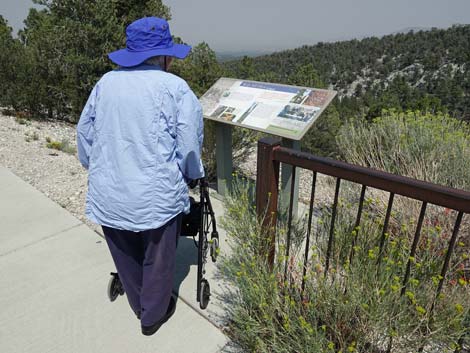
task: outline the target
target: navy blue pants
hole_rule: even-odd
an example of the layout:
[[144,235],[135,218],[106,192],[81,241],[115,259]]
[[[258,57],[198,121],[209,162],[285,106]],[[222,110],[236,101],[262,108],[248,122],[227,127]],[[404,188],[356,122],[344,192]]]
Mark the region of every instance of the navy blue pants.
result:
[[175,263],[176,248],[181,229],[182,213],[158,229],[136,232],[115,229],[103,226],[103,230],[106,240],[132,310],[141,315],[141,324],[145,326],[152,325],[162,318],[167,310],[172,293]]

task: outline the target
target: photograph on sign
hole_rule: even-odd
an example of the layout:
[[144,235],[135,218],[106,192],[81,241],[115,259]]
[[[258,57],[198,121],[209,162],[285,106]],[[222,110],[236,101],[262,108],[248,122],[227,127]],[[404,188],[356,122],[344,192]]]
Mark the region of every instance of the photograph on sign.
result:
[[299,139],[307,130],[336,95],[335,91],[258,82],[252,81],[221,78],[212,86],[200,100],[202,105],[205,117],[209,119],[249,128],[293,139]]

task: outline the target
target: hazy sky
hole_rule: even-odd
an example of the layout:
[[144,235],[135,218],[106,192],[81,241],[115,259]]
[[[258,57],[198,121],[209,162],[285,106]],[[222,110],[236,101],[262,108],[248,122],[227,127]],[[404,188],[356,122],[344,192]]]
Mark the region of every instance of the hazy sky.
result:
[[[470,24],[470,0],[282,0],[168,0],[163,2],[171,7],[173,19],[170,23],[172,32],[192,45],[205,40],[215,51],[267,51],[297,47],[303,44],[314,44],[319,41],[330,41],[375,35],[387,34],[410,27],[447,27],[455,23]],[[9,20],[10,25],[16,30],[22,26],[22,22],[32,4],[31,0],[0,0],[0,13]]]

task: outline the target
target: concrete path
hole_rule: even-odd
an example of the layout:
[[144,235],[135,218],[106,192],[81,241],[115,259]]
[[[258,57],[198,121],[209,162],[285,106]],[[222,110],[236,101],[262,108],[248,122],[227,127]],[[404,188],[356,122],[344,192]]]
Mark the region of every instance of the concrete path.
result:
[[[220,294],[225,289],[223,284],[214,280],[215,268],[213,264],[208,264],[208,275],[214,294],[207,311],[200,311],[195,300],[196,290],[195,276],[197,255],[192,239],[181,238],[178,254],[175,290],[180,294],[175,315],[154,336],[146,337],[140,333],[140,323],[129,308],[125,297],[120,297],[113,304],[108,301],[106,290],[110,272],[115,270],[105,242],[100,237],[58,205],[4,168],[0,168],[0,352],[76,353],[149,353],[153,352],[164,353],[218,353],[228,344],[228,339],[217,326],[223,325],[225,316]],[[219,216],[222,210],[220,202],[214,200]],[[222,247],[226,240],[221,230]]]

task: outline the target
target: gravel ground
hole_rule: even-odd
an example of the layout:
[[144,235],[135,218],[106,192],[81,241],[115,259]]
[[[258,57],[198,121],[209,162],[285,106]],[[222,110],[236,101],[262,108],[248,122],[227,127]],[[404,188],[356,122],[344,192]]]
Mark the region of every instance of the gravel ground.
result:
[[[50,121],[18,120],[13,117],[0,114],[0,165],[8,168],[18,176],[39,190],[96,231],[101,233],[100,227],[87,220],[84,214],[86,192],[87,188],[87,171],[81,166],[76,155],[76,134],[75,125],[62,122]],[[319,174],[315,202],[320,204],[331,203],[333,198],[333,179]],[[299,193],[301,201],[307,203],[310,197],[312,176],[311,172],[301,169],[300,176],[300,188]],[[254,178],[256,174],[256,148],[241,168],[246,174]],[[48,141],[66,141],[74,151],[71,154],[46,147]]]
[[96,231],[100,231],[99,227],[86,219],[84,213],[87,184],[87,172],[81,165],[76,155],[48,148],[46,138],[55,141],[68,141],[70,147],[76,150],[76,134],[74,125],[60,122],[30,121],[22,120],[21,124],[13,117],[5,116],[0,114],[0,165],[6,167],[18,176],[39,190]]

